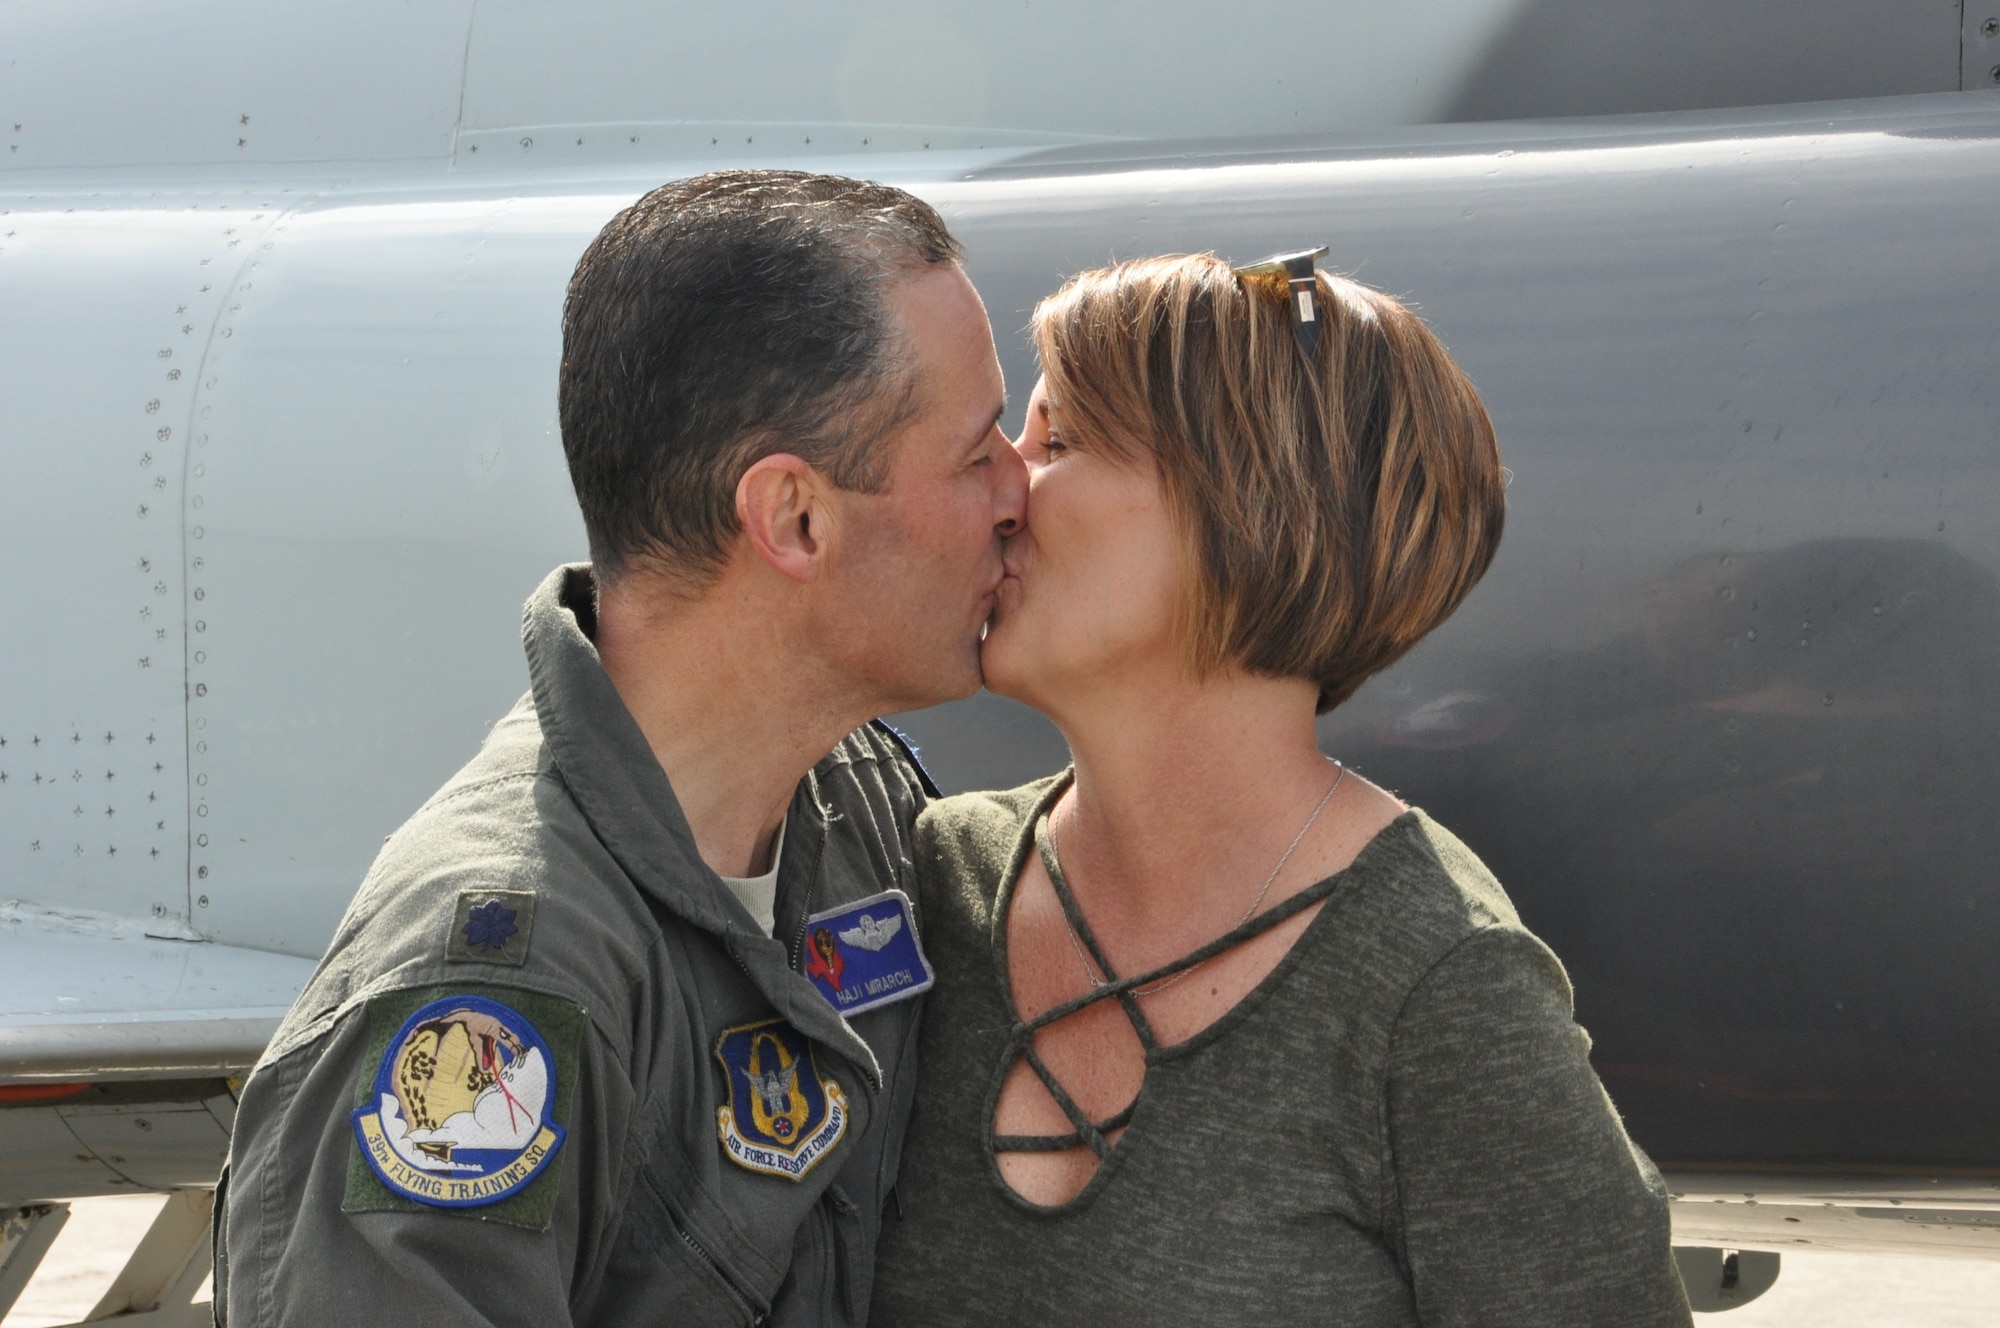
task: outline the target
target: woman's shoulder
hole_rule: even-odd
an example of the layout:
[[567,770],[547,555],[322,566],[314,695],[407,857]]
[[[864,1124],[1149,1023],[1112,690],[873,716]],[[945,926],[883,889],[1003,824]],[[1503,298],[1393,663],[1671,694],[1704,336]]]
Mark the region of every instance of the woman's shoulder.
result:
[[1011,789],[970,792],[935,800],[926,806],[917,820],[916,835],[919,854],[981,859],[1011,856],[1031,821],[1069,775],[1065,770]]
[[1461,934],[1490,927],[1519,928],[1521,920],[1508,894],[1490,869],[1462,840],[1422,810],[1412,806],[1391,828],[1401,831],[1399,849],[1384,865],[1408,894],[1405,902],[1419,906],[1438,926]]
[[1414,807],[1400,815],[1363,850],[1349,870],[1354,879],[1344,901],[1351,923],[1341,931],[1369,952],[1384,994],[1410,990],[1435,966],[1470,941],[1505,936],[1528,942],[1528,949],[1546,951],[1523,924],[1512,901],[1495,875],[1463,841],[1420,809]]
[[931,802],[918,817],[915,836],[916,859],[920,877],[928,886],[941,881],[992,898],[1026,839],[1029,826],[1067,778],[1067,770],[1011,789],[960,794]]

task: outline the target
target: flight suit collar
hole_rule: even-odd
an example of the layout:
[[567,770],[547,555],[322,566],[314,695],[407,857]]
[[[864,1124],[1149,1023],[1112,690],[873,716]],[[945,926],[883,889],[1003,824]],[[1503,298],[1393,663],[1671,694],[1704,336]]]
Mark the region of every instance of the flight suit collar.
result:
[[[878,1086],[882,1075],[873,1051],[791,963],[785,944],[754,929],[712,869],[700,857],[693,834],[666,775],[605,670],[589,633],[595,628],[595,596],[588,565],[560,566],[544,580],[524,606],[523,635],[533,697],[543,738],[579,808],[604,846],[632,882],[668,912],[713,935],[774,1007],[791,1025],[860,1064]],[[828,813],[809,774],[792,802],[789,834],[817,865]]]

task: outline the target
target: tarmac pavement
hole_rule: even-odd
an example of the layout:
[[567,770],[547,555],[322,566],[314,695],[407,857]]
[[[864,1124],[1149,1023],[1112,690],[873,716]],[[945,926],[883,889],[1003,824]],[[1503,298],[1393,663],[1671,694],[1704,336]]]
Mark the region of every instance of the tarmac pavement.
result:
[[[1719,1328],[2000,1328],[2000,1262],[1786,1253],[1777,1284],[1756,1302],[1718,1315],[1698,1315],[1697,1324]],[[164,1201],[156,1195],[79,1200],[36,1278],[0,1328],[52,1328],[77,1322],[102,1295]]]

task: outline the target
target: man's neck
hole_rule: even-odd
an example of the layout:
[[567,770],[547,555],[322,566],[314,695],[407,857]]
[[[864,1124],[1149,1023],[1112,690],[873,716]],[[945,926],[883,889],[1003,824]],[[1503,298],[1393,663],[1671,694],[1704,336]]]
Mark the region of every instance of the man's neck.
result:
[[790,618],[764,588],[727,579],[696,597],[675,597],[647,574],[634,571],[600,592],[596,643],[604,667],[668,777],[704,861],[720,875],[745,878],[769,870],[769,850],[799,781],[843,736],[868,716],[855,711]]

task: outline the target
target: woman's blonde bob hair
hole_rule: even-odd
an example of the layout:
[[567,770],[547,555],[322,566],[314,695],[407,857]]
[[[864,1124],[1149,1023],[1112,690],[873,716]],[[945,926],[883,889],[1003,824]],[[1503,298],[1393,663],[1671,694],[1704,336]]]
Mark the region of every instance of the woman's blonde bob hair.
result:
[[1293,327],[1285,274],[1245,277],[1213,255],[1172,255],[1081,272],[1037,307],[1031,329],[1052,411],[1070,445],[1157,466],[1191,572],[1182,614],[1189,669],[1199,678],[1228,667],[1316,682],[1324,714],[1447,618],[1483,575],[1497,550],[1504,519],[1504,478],[1491,423],[1471,383],[1422,321],[1397,301],[1342,277],[1317,275],[1318,343],[1310,362]]

